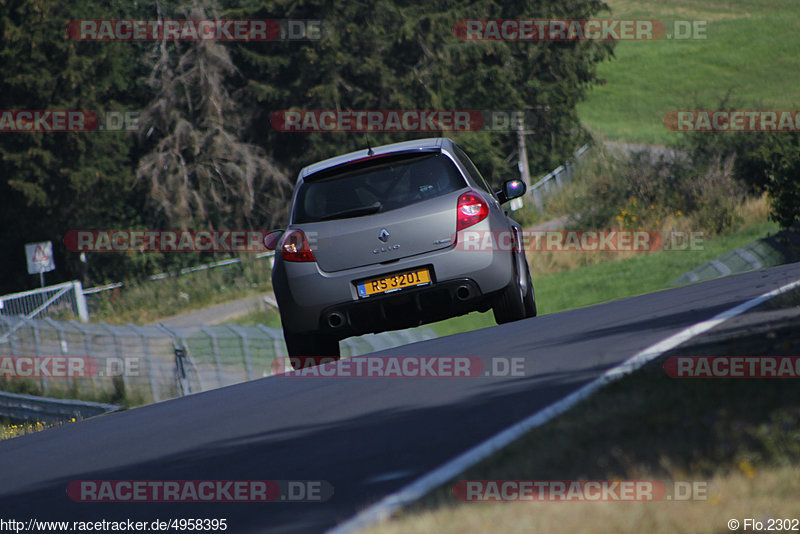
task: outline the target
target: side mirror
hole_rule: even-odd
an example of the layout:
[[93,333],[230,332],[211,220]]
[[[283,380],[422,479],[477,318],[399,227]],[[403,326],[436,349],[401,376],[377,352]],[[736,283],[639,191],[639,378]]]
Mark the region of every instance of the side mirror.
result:
[[284,233],[284,230],[273,230],[271,231],[267,231],[263,239],[263,242],[266,249],[271,251],[275,251],[281,238]]
[[498,199],[501,204],[505,203],[513,199],[520,197],[526,193],[526,186],[524,182],[518,179],[514,179],[504,182],[501,190],[496,192]]

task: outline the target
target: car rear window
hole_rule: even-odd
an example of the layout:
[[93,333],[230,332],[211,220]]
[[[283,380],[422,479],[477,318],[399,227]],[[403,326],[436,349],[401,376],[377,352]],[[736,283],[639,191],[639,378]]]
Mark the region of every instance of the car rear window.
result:
[[304,182],[297,194],[292,222],[297,224],[354,217],[393,210],[465,188],[466,182],[452,161],[446,155],[435,153],[382,163],[380,159],[375,160],[375,164],[352,171],[343,168],[341,173],[329,175],[324,178]]

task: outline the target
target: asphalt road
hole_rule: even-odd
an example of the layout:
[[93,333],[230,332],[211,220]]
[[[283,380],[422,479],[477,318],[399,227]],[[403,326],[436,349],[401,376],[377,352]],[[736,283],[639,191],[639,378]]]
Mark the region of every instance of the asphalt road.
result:
[[[111,415],[0,443],[0,519],[41,519],[78,521],[117,520],[151,521],[178,518],[227,518],[228,532],[321,532],[502,429],[561,398],[642,349],[674,333],[800,277],[800,263],[679,288],[387,350],[380,355],[477,356],[490,368],[492,358],[524,358],[525,377],[435,378],[267,378]],[[325,480],[333,487],[333,496],[325,502],[207,503],[73,502],[65,492],[70,482],[78,480],[262,480]]]

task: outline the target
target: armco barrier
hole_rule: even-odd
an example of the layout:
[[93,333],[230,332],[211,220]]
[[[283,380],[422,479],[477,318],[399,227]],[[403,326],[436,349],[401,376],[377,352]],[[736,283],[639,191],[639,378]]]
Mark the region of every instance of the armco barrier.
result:
[[0,416],[16,420],[27,420],[45,422],[49,423],[62,421],[79,420],[119,410],[121,407],[116,405],[74,400],[66,400],[0,392]]

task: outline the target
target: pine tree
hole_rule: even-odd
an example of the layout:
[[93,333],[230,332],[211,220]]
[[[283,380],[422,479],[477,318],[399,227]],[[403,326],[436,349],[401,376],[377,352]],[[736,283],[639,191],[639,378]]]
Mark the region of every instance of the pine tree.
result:
[[[213,41],[201,41],[168,43],[162,41],[148,83],[155,95],[143,114],[142,125],[145,141],[153,148],[138,162],[137,179],[146,184],[149,204],[155,209],[159,223],[168,228],[188,228],[245,229],[269,227],[283,214],[283,197],[288,191],[288,179],[262,148],[241,140],[245,111],[230,93],[231,81],[238,73],[224,44]],[[212,4],[196,2],[190,9],[179,9],[178,15],[190,19],[219,18]]]

